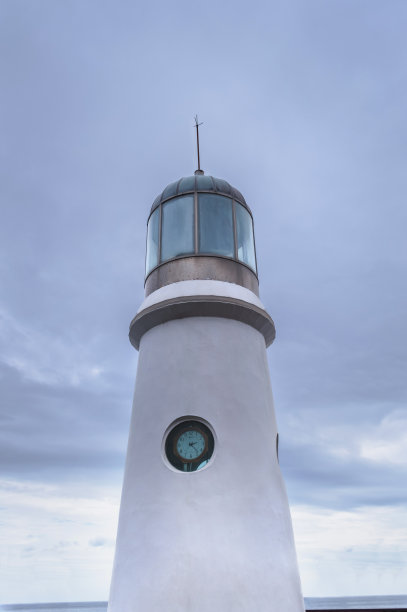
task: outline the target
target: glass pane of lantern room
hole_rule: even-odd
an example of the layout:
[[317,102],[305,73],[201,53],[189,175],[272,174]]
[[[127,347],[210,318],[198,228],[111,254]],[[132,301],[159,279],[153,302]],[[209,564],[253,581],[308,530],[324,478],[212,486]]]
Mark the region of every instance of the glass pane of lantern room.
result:
[[148,224],[147,233],[146,264],[146,276],[153,268],[158,265],[158,261],[159,255],[158,251],[159,247],[159,214],[160,210],[159,207],[151,214]]
[[194,208],[194,199],[192,195],[172,199],[162,206],[162,233],[161,256],[161,261],[166,261],[175,257],[193,253],[194,251],[194,230],[193,226]]
[[212,194],[199,194],[199,252],[204,253],[222,255],[230,257],[234,257],[234,244],[233,223],[232,202],[229,198]]
[[247,210],[242,205],[235,203],[237,231],[237,243],[238,259],[249,266],[256,272],[256,267],[254,243],[253,224],[251,216]]

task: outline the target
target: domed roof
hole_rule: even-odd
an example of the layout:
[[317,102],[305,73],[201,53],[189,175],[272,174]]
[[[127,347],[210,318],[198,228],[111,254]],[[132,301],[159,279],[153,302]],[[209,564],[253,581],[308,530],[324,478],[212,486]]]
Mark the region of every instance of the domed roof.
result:
[[168,185],[154,201],[151,210],[151,212],[161,203],[170,198],[184,194],[198,192],[210,192],[230,197],[241,203],[250,211],[250,210],[242,194],[225,180],[216,178],[208,175],[196,174],[195,175],[182,178]]

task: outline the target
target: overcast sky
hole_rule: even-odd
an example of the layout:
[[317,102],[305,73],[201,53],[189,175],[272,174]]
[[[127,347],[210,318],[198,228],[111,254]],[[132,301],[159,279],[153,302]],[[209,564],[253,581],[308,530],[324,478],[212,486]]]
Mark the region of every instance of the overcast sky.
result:
[[0,382],[1,386],[0,439],[0,603],[107,599],[111,572],[137,355],[128,340],[128,325],[142,301],[146,220],[152,201],[167,184],[196,170],[193,117],[197,112],[201,120],[201,164],[207,173],[227,180],[242,191],[254,214],[261,297],[277,326],[277,339],[268,352],[280,435],[280,461],[290,500],[304,594],[310,596],[407,593],[407,334],[406,330],[407,4],[404,0],[275,0],[230,1],[46,0],[0,0],[0,191]]

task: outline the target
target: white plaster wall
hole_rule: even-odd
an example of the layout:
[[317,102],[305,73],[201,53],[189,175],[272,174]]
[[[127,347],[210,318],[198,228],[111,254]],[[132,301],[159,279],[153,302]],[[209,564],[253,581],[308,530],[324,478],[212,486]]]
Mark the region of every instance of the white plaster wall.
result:
[[237,284],[214,280],[189,280],[187,281],[181,281],[164,286],[147,296],[140,307],[138,313],[147,308],[160,302],[178,297],[184,298],[190,296],[220,296],[233,298],[242,300],[255,305],[260,308],[265,309],[261,301],[252,291]]
[[[141,340],[136,384],[109,607],[109,612],[297,612],[304,611],[287,497],[276,457],[276,426],[264,338],[258,331],[243,323],[228,319],[196,317],[167,322],[148,331]],[[163,435],[171,422],[183,416],[196,416],[208,420],[217,435],[216,453],[210,467],[194,473],[175,472],[166,465],[161,454]]]

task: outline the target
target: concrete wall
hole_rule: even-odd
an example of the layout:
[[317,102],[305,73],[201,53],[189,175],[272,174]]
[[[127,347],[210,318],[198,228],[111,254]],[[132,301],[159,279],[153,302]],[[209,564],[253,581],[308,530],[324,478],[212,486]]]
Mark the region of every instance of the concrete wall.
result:
[[[276,426],[264,338],[260,333],[245,323],[220,318],[195,317],[168,322],[153,328],[142,337],[140,351],[109,607],[109,612],[237,612],[299,612],[304,610],[287,498],[276,456]],[[214,458],[207,467],[197,472],[183,473],[170,469],[162,457],[163,434],[172,422],[183,416],[195,416],[207,420],[216,434]]]

